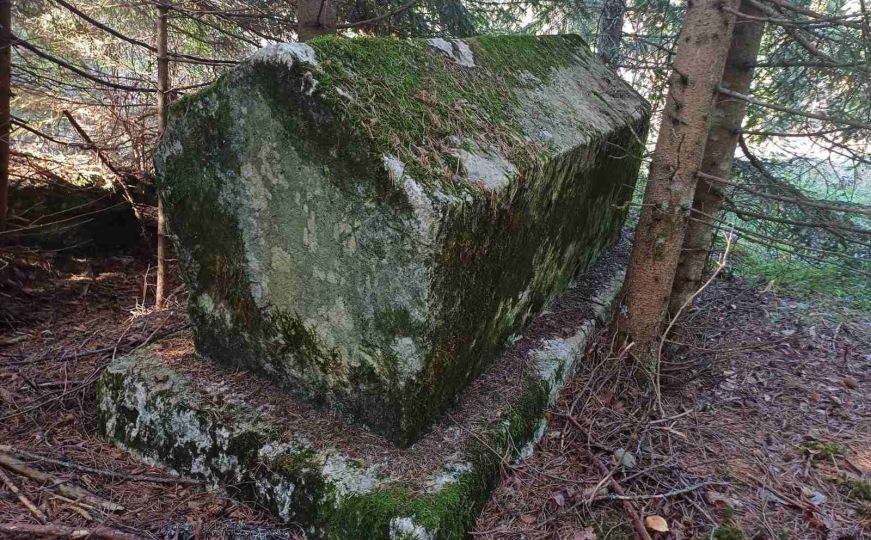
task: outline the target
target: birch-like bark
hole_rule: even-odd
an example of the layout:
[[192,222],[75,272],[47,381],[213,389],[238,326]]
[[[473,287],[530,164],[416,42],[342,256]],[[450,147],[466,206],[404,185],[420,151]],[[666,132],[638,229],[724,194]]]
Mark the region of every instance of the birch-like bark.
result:
[[626,0],[604,0],[600,14],[598,24],[597,51],[598,55],[607,65],[612,66],[618,64],[620,57],[620,48],[624,18],[626,7]]

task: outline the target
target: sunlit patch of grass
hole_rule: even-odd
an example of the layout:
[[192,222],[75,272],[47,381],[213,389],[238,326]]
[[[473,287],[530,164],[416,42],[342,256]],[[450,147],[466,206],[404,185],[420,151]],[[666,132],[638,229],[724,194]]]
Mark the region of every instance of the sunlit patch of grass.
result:
[[753,247],[739,246],[734,250],[731,265],[734,273],[756,285],[764,287],[769,284],[774,292],[785,295],[824,301],[834,301],[847,307],[871,314],[871,287],[867,286],[869,278],[864,272],[871,272],[871,265],[865,264],[853,270],[840,265],[808,261],[782,254],[773,257]]

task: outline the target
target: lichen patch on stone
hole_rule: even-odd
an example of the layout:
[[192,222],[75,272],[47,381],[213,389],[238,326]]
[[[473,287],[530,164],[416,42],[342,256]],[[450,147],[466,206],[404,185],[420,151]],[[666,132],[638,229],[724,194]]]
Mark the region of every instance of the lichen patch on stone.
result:
[[390,523],[389,536],[390,540],[433,540],[434,535],[421,526],[415,523],[412,517],[397,517],[391,519]]
[[305,43],[278,43],[265,46],[249,56],[249,62],[272,62],[281,63],[290,68],[297,62],[301,62],[315,66],[319,65],[313,48]]
[[441,38],[433,38],[428,41],[432,47],[445,55],[458,65],[470,68],[475,67],[474,55],[468,44],[461,40],[448,40]]
[[505,187],[518,173],[517,168],[498,152],[488,148],[481,148],[476,145],[473,152],[462,148],[454,149],[454,154],[459,159],[468,182],[480,185],[487,190],[493,190]]

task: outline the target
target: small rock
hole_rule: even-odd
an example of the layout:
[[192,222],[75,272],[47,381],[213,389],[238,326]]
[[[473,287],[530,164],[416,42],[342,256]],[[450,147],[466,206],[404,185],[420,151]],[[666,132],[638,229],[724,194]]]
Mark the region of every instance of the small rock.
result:
[[772,492],[764,488],[758,488],[757,494],[764,502],[769,503],[774,503],[784,505],[786,505],[786,501]]
[[637,463],[636,457],[629,451],[622,448],[618,448],[618,449],[614,451],[614,456],[619,464],[623,466],[624,468],[629,469],[636,467]]

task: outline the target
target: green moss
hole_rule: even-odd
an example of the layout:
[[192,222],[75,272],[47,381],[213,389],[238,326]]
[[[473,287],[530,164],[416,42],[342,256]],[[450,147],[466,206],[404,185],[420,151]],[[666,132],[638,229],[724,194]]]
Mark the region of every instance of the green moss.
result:
[[857,501],[871,501],[871,482],[857,479],[846,479],[841,482],[840,486],[848,497]]
[[[524,74],[534,74],[543,84],[554,68],[576,61],[576,55],[588,54],[584,42],[573,36],[533,37],[528,36],[468,39],[478,67],[472,70],[457,66],[435,53],[426,41],[359,37],[353,40],[323,36],[309,42],[317,53],[322,70],[318,77],[324,96],[343,116],[343,121],[363,139],[373,139],[373,151],[378,155],[392,154],[405,163],[411,176],[424,183],[439,184],[440,189],[477,193],[476,189],[466,182],[452,183],[457,166],[444,140],[450,136],[459,136],[479,142],[500,145],[516,165],[532,165],[541,154],[541,149],[526,140],[516,118],[517,98],[514,92]],[[340,92],[349,92],[353,98],[349,99]]]
[[741,529],[728,525],[722,525],[714,530],[712,537],[717,540],[743,540],[745,537],[744,533]]
[[734,510],[727,506],[723,512],[722,523],[712,531],[711,538],[718,540],[742,540],[746,537],[743,531],[733,525]]
[[[774,257],[769,247],[737,244],[733,251],[735,273],[762,288],[770,282],[777,293],[803,299],[810,299],[827,304],[834,304],[839,307],[846,307],[864,314],[871,313],[871,287],[867,286],[867,274],[871,269],[867,261],[855,261],[855,268],[851,268],[840,263],[829,263],[805,260],[779,251]],[[842,310],[828,310],[834,316],[842,312],[845,319],[854,318],[857,314]]]
[[800,446],[804,453],[816,460],[830,461],[835,458],[843,456],[845,452],[845,448],[841,445],[836,443],[819,441],[809,441]]
[[266,317],[266,328],[273,327],[282,338],[282,343],[278,351],[281,354],[292,353],[298,356],[302,362],[313,362],[326,372],[334,371],[341,368],[341,354],[337,349],[326,346],[318,335],[303,324],[298,315],[279,310],[271,310]]

